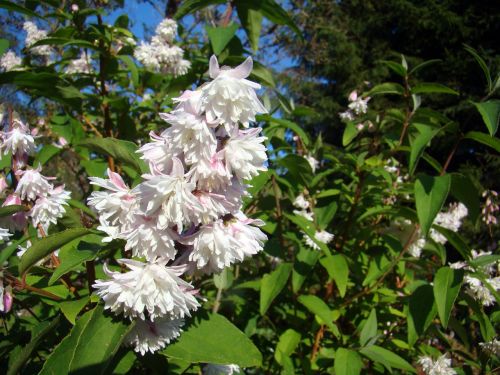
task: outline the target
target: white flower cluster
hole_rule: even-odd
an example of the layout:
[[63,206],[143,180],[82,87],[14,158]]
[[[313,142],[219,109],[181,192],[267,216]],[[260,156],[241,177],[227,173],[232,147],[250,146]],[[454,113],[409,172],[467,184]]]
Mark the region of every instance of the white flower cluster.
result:
[[[450,264],[450,267],[456,269],[463,269],[471,273],[464,276],[464,281],[467,286],[467,292],[484,306],[491,306],[495,304],[496,300],[494,296],[489,289],[480,278],[476,277],[475,272],[484,275],[484,279],[489,286],[496,291],[500,291],[500,276],[497,275],[500,273],[500,261],[496,261],[488,264],[477,267],[473,267],[465,262],[457,262]],[[472,250],[472,258],[473,260],[481,257],[490,255],[493,253],[489,252]]]
[[203,375],[227,375],[240,374],[241,370],[239,366],[234,364],[226,365],[207,364],[203,368]]
[[[311,209],[311,205],[309,201],[308,201],[301,192],[295,199],[293,203],[296,208],[301,210],[293,210],[294,214],[301,216],[305,218],[309,221],[314,221],[314,214]],[[314,236],[317,241],[327,244],[333,241],[334,235],[324,230],[316,231]],[[320,248],[307,234],[303,233],[304,240],[307,246],[315,250],[320,250]]]
[[[40,40],[47,38],[47,31],[39,29],[36,24],[30,21],[25,21],[22,28],[26,31],[26,35],[25,44],[28,49],[34,44]],[[33,54],[47,57],[51,55],[53,51],[52,47],[48,45],[41,45],[43,46],[38,46],[30,49]]]
[[16,52],[8,50],[0,59],[0,68],[5,72],[13,71],[22,69],[22,59],[18,56],[14,53]]
[[159,135],[151,134],[152,142],[145,145],[139,150],[149,165],[151,171],[143,176],[144,181],[131,190],[117,173],[108,171],[108,179],[92,177],[90,182],[105,189],[92,193],[87,202],[99,213],[100,227],[108,236],[105,240],[120,239],[126,241],[125,248],[138,260],[122,259],[118,262],[130,270],[124,273],[114,272],[105,267],[109,280],[99,280],[93,285],[108,309],[138,322],[126,341],[142,354],[159,350],[180,334],[183,318],[187,317],[200,306],[195,296],[197,292],[192,285],[180,277],[184,274],[221,272],[224,268],[260,252],[267,237],[257,226],[264,223],[246,217],[241,211],[242,201],[246,188],[244,181],[264,170],[267,159],[264,137],[259,136],[260,128],[240,129],[240,124],[246,127],[264,110],[254,91],[261,86],[245,79],[251,72],[253,63],[251,57],[235,69],[220,68],[214,55],[210,61],[210,81],[195,91],[188,91],[176,100],[177,106],[171,113],[160,116],[171,125]]
[[66,74],[90,74],[92,69],[92,68],[88,60],[88,57],[86,53],[82,52],[78,58],[70,61],[70,63],[66,66],[65,71]]
[[49,181],[55,179],[51,177],[46,177],[41,174],[41,167],[33,169],[26,166],[29,155],[35,152],[35,142],[28,126],[18,119],[13,119],[10,124],[5,125],[11,129],[0,131],[0,138],[2,142],[0,148],[4,155],[12,153],[12,167],[17,179],[17,185],[14,192],[8,196],[4,202],[3,206],[24,204],[31,207],[30,212],[19,212],[2,221],[12,231],[25,229],[27,218],[31,218],[34,227],[40,226],[47,234],[50,224],[56,224],[58,219],[64,215],[67,202],[70,198],[70,192],[64,190],[64,184],[55,188]]
[[487,225],[495,225],[498,223],[497,216],[500,209],[498,202],[498,193],[493,190],[485,190],[482,195],[485,200],[482,210],[482,218],[483,222]]
[[451,367],[451,359],[445,355],[441,355],[438,359],[434,360],[428,356],[424,356],[419,358],[418,362],[421,366],[423,371],[426,375],[455,375],[456,371]]
[[191,65],[188,60],[183,59],[184,51],[180,47],[173,44],[177,31],[177,23],[172,19],[166,18],[156,27],[156,33],[152,38],[150,43],[142,42],[136,48],[134,54],[135,58],[143,64],[147,68],[155,71],[159,71],[177,76],[183,75],[187,73]]
[[496,338],[495,337],[492,341],[479,343],[479,345],[483,352],[488,353],[486,354],[500,356],[500,341]]
[[[458,231],[462,224],[463,219],[467,216],[468,212],[466,206],[459,202],[451,204],[446,212],[440,212],[434,220],[433,224],[438,225],[446,229],[456,232]],[[409,252],[413,257],[420,257],[422,250],[426,243],[426,239],[419,235],[416,240],[410,245]],[[444,245],[447,241],[446,237],[432,227],[429,233],[431,239],[440,244]]]
[[356,117],[367,113],[368,107],[368,101],[372,98],[368,97],[364,98],[358,95],[356,91],[352,91],[347,99],[349,99],[348,110],[344,112],[339,113],[339,117],[340,117],[342,121],[355,121]]

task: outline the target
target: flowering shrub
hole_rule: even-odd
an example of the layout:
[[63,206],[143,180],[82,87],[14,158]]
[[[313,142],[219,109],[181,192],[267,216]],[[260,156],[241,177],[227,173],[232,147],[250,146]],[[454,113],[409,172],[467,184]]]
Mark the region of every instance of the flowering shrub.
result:
[[[9,41],[0,42],[0,85],[11,96],[1,106],[0,309],[3,326],[0,362],[8,373],[113,373],[234,374],[238,373],[335,374],[385,373],[458,374],[494,373],[499,367],[498,304],[500,285],[500,258],[498,254],[498,190],[475,173],[473,155],[479,152],[496,159],[500,148],[496,135],[500,103],[495,97],[499,85],[476,50],[468,49],[484,71],[489,85],[481,102],[463,101],[467,94],[436,83],[420,81],[420,75],[432,62],[414,66],[403,60],[380,62],[392,72],[391,81],[354,87],[345,96],[344,109],[338,115],[344,126],[337,145],[324,143],[321,134],[310,134],[301,127],[300,118],[315,115],[279,93],[271,72],[248,55],[257,48],[262,17],[300,33],[281,6],[270,0],[253,5],[241,0],[208,8],[216,14],[224,10],[217,27],[212,19],[203,30],[187,31],[181,19],[213,2],[183,2],[172,18],[165,18],[143,42],[130,31],[128,17],[122,14],[113,25],[106,24],[106,6],[96,10],[83,4],[26,3],[0,2],[1,11],[24,18],[14,26],[22,34],[21,47],[9,48]],[[470,116],[470,122],[458,123],[432,107],[436,95],[446,96]],[[437,144],[445,150],[446,157],[433,153]]]

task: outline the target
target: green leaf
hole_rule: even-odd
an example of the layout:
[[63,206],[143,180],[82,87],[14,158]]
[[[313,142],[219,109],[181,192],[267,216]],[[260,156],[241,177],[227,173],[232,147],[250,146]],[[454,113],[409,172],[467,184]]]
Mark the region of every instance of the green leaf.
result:
[[348,280],[349,270],[347,261],[343,254],[337,254],[332,256],[328,256],[321,259],[320,260],[321,265],[326,269],[329,275],[329,279],[334,280],[339,290],[340,297],[344,297],[346,292]]
[[298,297],[298,301],[308,309],[312,313],[320,318],[334,333],[338,331],[337,327],[333,323],[331,311],[327,304],[322,300],[318,297],[314,295],[303,295]]
[[460,234],[449,229],[436,225],[433,227],[444,236],[445,236],[448,241],[460,254],[464,259],[470,259],[471,250],[470,248]]
[[450,191],[451,195],[457,199],[461,202],[467,207],[468,211],[468,217],[473,223],[478,219],[480,212],[480,206],[479,193],[477,189],[472,182],[468,177],[457,173],[451,173],[452,179]]
[[286,25],[290,27],[300,38],[303,38],[302,34],[300,30],[286,11],[277,3],[273,0],[236,0],[236,7],[240,6],[237,4],[243,3],[247,7],[254,10],[259,12],[270,21],[276,24],[281,25]]
[[491,136],[494,137],[497,131],[500,119],[500,100],[489,100],[489,101],[477,103],[473,103],[481,115],[483,120],[487,127]]
[[25,236],[20,239],[16,241],[13,241],[13,243],[4,248],[0,251],[0,264],[4,264],[4,262],[8,260],[11,255],[17,250],[18,250],[18,246],[22,245],[26,241],[31,237]]
[[111,156],[115,160],[124,164],[125,165],[130,167],[139,174],[147,170],[143,160],[136,154],[137,147],[134,143],[113,138],[95,138],[91,139],[87,139],[78,145],[102,154]]
[[372,309],[367,320],[366,320],[362,329],[360,333],[360,344],[361,346],[365,346],[368,342],[371,339],[377,335],[377,319],[376,310]]
[[43,165],[45,165],[51,158],[60,153],[64,149],[48,144],[43,146],[39,152],[37,152],[33,163],[34,166]]
[[436,83],[432,83],[422,82],[417,84],[411,88],[411,93],[413,94],[434,93],[438,93],[458,95],[458,92],[441,84]]
[[50,322],[43,322],[39,323],[40,327],[38,327],[38,333],[32,336],[28,344],[22,348],[20,352],[15,358],[15,359],[10,365],[6,374],[9,375],[14,375],[20,373],[24,364],[32,357],[34,351],[41,342],[47,335],[52,333],[55,329],[59,323],[61,317],[57,316]]
[[467,45],[464,45],[464,49],[471,54],[478,63],[483,71],[485,77],[487,82],[488,92],[491,92],[493,87],[492,83],[491,74],[489,69],[486,63],[483,58],[479,55],[475,49]]
[[421,233],[425,236],[429,231],[436,216],[440,211],[447,197],[451,183],[451,175],[446,175],[435,177],[422,174],[418,176],[414,186],[416,206],[417,213],[419,220]]
[[498,152],[500,152],[500,140],[491,136],[487,134],[475,131],[469,131],[464,137],[464,138],[474,140],[487,146],[492,148]]
[[386,367],[390,372],[392,368],[396,368],[410,372],[415,373],[415,369],[404,359],[396,354],[388,350],[378,346],[374,345],[360,349],[360,353],[364,355],[368,358],[375,362],[381,363],[385,367]]
[[9,1],[0,0],[0,8],[2,8],[11,11],[17,12],[31,17],[40,18],[44,18],[39,14],[30,10],[30,9],[21,6]]
[[139,87],[139,72],[137,66],[134,61],[130,56],[123,55],[119,55],[118,58],[126,65],[128,73],[129,71],[130,73],[131,81],[133,85],[134,89]]
[[433,64],[441,62],[443,60],[437,59],[432,59],[423,62],[419,64],[410,70],[410,75],[424,68]]
[[407,320],[408,326],[408,345],[413,346],[419,337],[422,336],[432,322],[437,312],[436,305],[433,294],[432,285],[425,284],[415,289],[409,299]]
[[316,221],[320,229],[325,229],[330,223],[334,217],[337,211],[338,206],[337,202],[334,201],[329,204],[325,206],[318,207],[318,206],[314,208],[314,212],[316,217]]
[[400,64],[393,61],[381,60],[379,62],[385,65],[391,70],[395,73],[403,77],[406,75],[407,71],[404,66]]
[[8,50],[9,46],[9,41],[5,39],[0,39],[0,56],[1,56]]
[[177,342],[172,343],[164,350],[161,353],[169,357],[180,359],[193,363],[235,364],[241,367],[261,366],[262,356],[258,349],[248,337],[224,317],[217,314],[212,314],[205,318],[200,318],[183,332]]
[[67,335],[48,357],[39,375],[74,374],[80,373],[83,374],[107,374],[106,369],[116,352],[119,348],[124,338],[133,326],[127,324],[130,323],[122,319],[118,319],[112,314],[104,314],[103,306],[99,305],[97,307],[86,313],[78,320],[68,336]]
[[76,318],[81,311],[87,304],[89,300],[88,296],[77,300],[67,301],[59,303],[59,307],[61,311],[70,323],[74,325],[76,324]]
[[412,176],[420,158],[423,154],[427,146],[432,139],[440,130],[431,127],[426,126],[419,128],[420,133],[413,141],[411,147],[409,163],[409,172]]
[[315,238],[315,234],[316,230],[313,227],[313,223],[301,216],[287,214],[285,211],[284,216],[286,217],[300,228],[306,235],[310,237],[313,242],[322,250],[325,255],[330,255],[331,253],[327,245],[323,242],[319,241]]
[[403,95],[405,92],[404,87],[399,84],[390,82],[379,84],[378,84],[362,96],[373,96],[383,94],[390,94]]
[[228,44],[231,39],[235,36],[238,26],[236,23],[232,23],[229,25],[224,27],[222,26],[216,27],[206,26],[206,30],[212,47],[213,52],[217,55],[221,53]]
[[24,211],[28,211],[29,210],[26,206],[20,205],[10,205],[6,206],[0,207],[0,217],[3,217],[10,216],[18,212]]
[[252,9],[248,6],[248,1],[243,1],[239,0],[241,1],[237,1],[237,12],[241,23],[244,28],[251,46],[254,51],[257,51],[259,42],[263,16],[262,17],[262,13],[256,10]]
[[287,169],[287,177],[292,179],[293,183],[300,184],[307,187],[312,179],[313,175],[311,167],[308,161],[304,157],[294,154],[289,154],[282,158],[277,160],[277,163],[281,166]]
[[264,128],[265,133],[274,128],[281,128],[288,129],[292,131],[297,135],[298,135],[300,139],[307,147],[310,143],[310,139],[308,135],[300,126],[293,122],[288,120],[283,119],[275,118],[269,115],[258,115],[256,117],[257,121],[265,121],[271,125]]
[[82,241],[74,245],[65,246],[60,250],[59,256],[61,264],[56,268],[50,278],[48,285],[51,285],[55,282],[62,276],[81,265],[84,262],[94,259],[102,246],[100,243],[102,238],[98,236],[94,236],[97,238],[97,243]]
[[356,137],[359,133],[354,123],[350,122],[346,124],[343,134],[342,139],[342,145],[345,147],[349,145]]
[[299,344],[301,339],[301,334],[292,329],[287,329],[280,337],[276,348],[274,356],[276,360],[280,365],[284,365],[284,359],[291,356]]
[[476,300],[471,297],[467,294],[464,294],[463,298],[465,301],[468,307],[470,307],[474,313],[475,318],[477,319],[483,339],[482,341],[487,342],[492,340],[496,335],[496,331],[489,319],[488,315],[484,313],[481,306],[477,302]]
[[261,281],[260,298],[260,314],[264,315],[270,306],[272,302],[279,294],[286,284],[290,274],[292,270],[292,263],[281,263],[276,269],[269,274],[264,275]]
[[185,16],[185,15],[190,14],[209,6],[217,4],[222,4],[226,2],[226,0],[184,0],[181,4],[177,10],[176,15],[175,13],[174,19],[178,20]]
[[301,245],[298,253],[297,253],[293,267],[292,280],[292,289],[294,293],[297,293],[300,289],[306,278],[311,271],[321,255],[321,253],[317,251],[307,249]]
[[448,323],[453,306],[461,287],[463,279],[463,270],[455,270],[448,267],[442,267],[437,272],[434,278],[433,290],[439,316],[443,326],[446,330]]
[[68,229],[62,232],[56,233],[43,238],[33,243],[32,245],[21,258],[19,264],[19,273],[23,274],[34,264],[62,246],[73,240],[86,235],[92,233],[92,230],[85,228],[71,228],[73,229]]
[[334,370],[336,375],[356,375],[360,374],[363,367],[363,363],[361,358],[358,353],[352,350],[343,348],[338,348],[335,353]]

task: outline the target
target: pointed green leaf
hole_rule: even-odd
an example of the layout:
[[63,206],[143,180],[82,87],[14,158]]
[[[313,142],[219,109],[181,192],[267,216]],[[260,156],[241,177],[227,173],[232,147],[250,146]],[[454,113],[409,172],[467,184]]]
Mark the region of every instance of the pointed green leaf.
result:
[[7,205],[9,206],[0,207],[0,217],[2,217],[9,216],[21,211],[27,211],[29,210],[28,207],[20,205]]
[[248,6],[246,1],[238,1],[237,8],[237,12],[242,25],[244,28],[251,46],[254,51],[257,51],[259,42],[263,16],[262,17],[262,13],[257,10],[252,9]]
[[358,353],[352,350],[343,348],[338,348],[335,353],[334,365],[335,375],[356,375],[360,374],[363,367],[363,363],[361,358]]
[[411,147],[409,165],[409,174],[413,175],[419,160],[429,143],[432,139],[440,130],[430,127],[420,127],[420,132],[418,136],[413,140]]
[[77,238],[78,238],[94,232],[92,230],[85,228],[73,228],[47,236],[33,243],[31,247],[22,256],[19,263],[19,269],[20,275],[24,273],[34,264],[62,246]]
[[437,272],[434,278],[433,290],[439,316],[443,326],[446,330],[448,323],[453,306],[461,287],[463,279],[463,270],[457,270],[446,267],[442,267]]
[[481,115],[483,120],[487,127],[491,136],[494,137],[497,131],[500,119],[500,100],[490,100],[485,102],[475,103],[474,104]]
[[279,295],[281,291],[285,286],[292,270],[292,263],[281,263],[275,270],[268,274],[264,275],[261,281],[260,296],[260,314],[264,315],[270,306],[273,300]]
[[432,83],[422,82],[417,84],[411,88],[411,94],[433,93],[440,93],[447,94],[458,95],[458,92],[441,84],[436,83]]
[[349,272],[348,264],[346,258],[341,254],[337,254],[332,256],[328,256],[321,259],[320,260],[321,265],[327,270],[330,279],[335,281],[341,297],[344,297],[346,292]]
[[320,318],[323,322],[325,324],[332,330],[335,334],[338,330],[336,326],[334,326],[331,311],[327,304],[322,300],[318,297],[314,295],[303,295],[298,297],[298,301],[308,309],[312,313]]
[[258,349],[248,337],[224,317],[217,314],[212,314],[207,317],[199,318],[183,332],[178,340],[170,344],[161,354],[193,363],[234,364],[244,367],[260,366],[262,361],[262,356]]
[[383,94],[390,94],[403,95],[405,91],[403,86],[399,84],[390,82],[385,83],[379,84],[375,86],[369,91],[364,94],[364,96],[371,96]]
[[410,372],[415,373],[415,369],[404,359],[398,355],[388,350],[378,346],[374,345],[360,349],[360,353],[364,355],[373,361],[381,363],[385,367],[386,367],[390,372],[391,368],[396,368]]
[[432,322],[437,312],[437,310],[433,294],[432,286],[426,284],[419,287],[413,292],[409,299],[407,320],[408,326],[408,342],[410,346],[413,346],[419,337],[422,336]]
[[414,186],[416,206],[417,213],[419,220],[421,233],[425,236],[429,231],[436,216],[440,211],[447,197],[451,183],[451,175],[446,175],[435,177],[422,174],[418,176]]
[[368,342],[371,339],[377,335],[377,319],[376,310],[372,309],[367,320],[365,322],[363,328],[360,333],[360,342],[361,346],[365,346]]
[[473,140],[480,143],[492,148],[498,152],[500,152],[500,140],[487,134],[475,131],[469,131],[464,137],[464,138]]
[[61,302],[59,305],[60,310],[71,324],[76,325],[76,318],[81,311],[86,305],[89,301],[89,297],[85,297],[80,299],[76,300]]
[[468,217],[472,222],[476,222],[479,216],[481,207],[480,209],[479,191],[468,177],[464,175],[456,173],[452,173],[452,179],[450,191],[451,195],[457,199],[461,202],[467,207],[468,211]]
[[312,270],[314,266],[317,262],[322,253],[300,246],[299,251],[296,256],[293,268],[292,279],[292,289],[294,293],[298,292],[306,278]]
[[294,352],[300,342],[301,336],[299,333],[292,329],[287,329],[280,337],[276,348],[274,357],[279,364],[283,365],[286,357],[290,357]]
[[218,55],[223,51],[233,37],[234,37],[238,27],[237,23],[232,23],[227,26],[223,26],[215,27],[207,26],[206,29],[212,48],[213,52]]

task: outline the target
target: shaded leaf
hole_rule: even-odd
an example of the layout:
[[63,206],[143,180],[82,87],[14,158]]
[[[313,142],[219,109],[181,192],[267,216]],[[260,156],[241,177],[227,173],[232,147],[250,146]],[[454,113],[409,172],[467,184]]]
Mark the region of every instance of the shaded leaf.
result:
[[498,152],[500,152],[500,140],[491,136],[487,134],[475,131],[469,131],[464,137],[464,138],[474,140],[487,146],[492,148]]
[[369,315],[369,316],[365,322],[363,328],[360,333],[360,342],[361,346],[365,346],[368,342],[371,339],[377,335],[377,317],[376,310],[372,309]]
[[411,88],[411,93],[413,94],[432,93],[440,93],[447,94],[458,95],[458,92],[441,84],[437,83],[433,83],[421,82],[422,83],[418,83]]
[[264,275],[261,281],[260,296],[260,314],[264,315],[270,306],[272,302],[279,294],[286,284],[290,274],[292,270],[292,264],[288,263],[281,263],[276,269],[269,274]]
[[331,311],[327,304],[322,300],[318,297],[314,295],[303,295],[298,297],[298,301],[308,309],[312,313],[320,318],[323,322],[325,324],[335,333],[339,330],[334,326]]
[[408,315],[407,319],[408,327],[408,342],[411,347],[417,340],[427,329],[432,322],[437,313],[436,303],[434,299],[433,290],[431,285],[426,284],[418,287],[412,294],[409,299],[408,308]]
[[453,306],[461,287],[463,279],[463,270],[457,270],[446,267],[442,267],[437,272],[434,278],[433,290],[439,316],[443,326],[446,330],[448,323]]
[[321,265],[327,270],[330,279],[335,281],[341,297],[344,297],[346,292],[349,272],[348,264],[346,258],[341,254],[337,254],[332,256],[328,256],[321,259],[320,260]]
[[481,115],[483,120],[487,127],[491,136],[494,137],[497,131],[500,119],[500,100],[490,100],[485,102],[475,103],[474,104]]
[[279,364],[283,365],[285,357],[290,357],[291,353],[292,355],[300,342],[301,336],[298,332],[292,329],[287,329],[280,337],[278,342],[274,356],[276,360]]
[[436,216],[440,211],[445,201],[449,191],[451,183],[451,175],[446,175],[435,177],[422,174],[418,176],[414,186],[417,214],[419,219],[421,234],[426,236]]
[[343,348],[338,348],[335,353],[334,368],[336,375],[356,375],[360,374],[363,367],[363,363],[361,358],[358,353],[352,350]]
[[404,359],[398,355],[388,350],[378,346],[374,345],[360,349],[360,353],[361,353],[373,361],[381,363],[385,367],[389,370],[392,368],[396,368],[410,372],[415,373],[415,369]]

